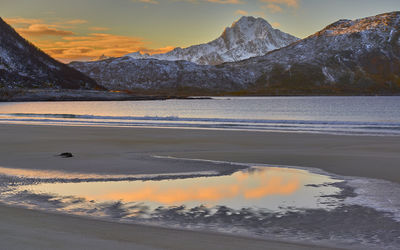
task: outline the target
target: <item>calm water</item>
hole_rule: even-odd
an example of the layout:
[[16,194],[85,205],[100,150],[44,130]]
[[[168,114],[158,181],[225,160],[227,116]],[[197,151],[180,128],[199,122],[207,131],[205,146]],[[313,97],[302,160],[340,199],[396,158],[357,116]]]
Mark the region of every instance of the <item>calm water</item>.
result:
[[226,176],[200,177],[180,179],[136,181],[103,181],[68,183],[45,183],[25,186],[21,186],[16,192],[27,191],[38,194],[53,194],[64,197],[77,197],[98,202],[113,202],[120,201],[124,203],[141,203],[152,209],[159,207],[182,206],[189,208],[201,206],[211,207],[218,206],[226,206],[232,209],[255,208],[278,212],[284,212],[289,209],[310,209],[323,208],[327,209],[338,206],[338,202],[328,202],[332,198],[322,197],[339,193],[341,189],[331,186],[313,186],[328,183],[339,182],[327,176],[311,173],[305,170],[270,167],[254,167]]
[[210,100],[185,100],[106,102],[58,102],[4,103],[0,104],[0,122],[7,123],[80,125],[87,126],[129,126],[198,128],[209,129],[228,129],[274,131],[285,131],[323,133],[358,134],[400,135],[400,97],[250,97],[214,98]]

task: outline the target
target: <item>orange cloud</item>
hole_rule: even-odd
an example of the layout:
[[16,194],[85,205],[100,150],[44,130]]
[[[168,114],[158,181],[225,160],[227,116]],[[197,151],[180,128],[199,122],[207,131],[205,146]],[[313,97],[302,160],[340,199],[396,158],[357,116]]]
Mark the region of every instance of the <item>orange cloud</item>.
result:
[[99,31],[104,31],[110,28],[93,26],[87,29],[99,32],[97,33],[92,33],[85,35],[77,36],[75,32],[71,31],[75,26],[87,23],[89,21],[82,19],[76,19],[60,21],[47,24],[41,19],[33,19],[17,17],[15,18],[5,18],[5,21],[13,25],[18,33],[19,33],[38,47],[51,56],[63,62],[69,62],[73,60],[91,60],[96,59],[103,55],[111,57],[119,57],[134,52],[138,51],[151,54],[160,53],[165,53],[175,48],[170,46],[154,49],[149,48],[149,42],[145,42],[142,38],[110,34],[106,33],[100,33]]
[[96,31],[105,31],[111,29],[107,27],[99,27],[93,26],[95,27],[89,27],[89,30]]
[[51,41],[39,41],[34,44],[39,47],[51,56],[63,62],[69,62],[75,60],[92,60],[104,55],[112,57],[119,57],[133,52],[140,51],[143,53],[147,53],[151,54],[168,52],[174,48],[169,46],[164,48],[154,49],[147,48],[148,43],[143,41],[141,38],[109,34],[107,33],[93,33],[86,36],[66,36],[62,38],[62,40],[53,42]]
[[266,3],[266,5],[262,8],[269,9],[272,13],[281,12],[283,11],[283,7],[297,8],[298,6],[299,1],[297,0],[258,0],[262,3]]
[[240,0],[207,0],[207,2],[215,3],[224,4],[242,4],[244,3]]
[[15,18],[7,18],[3,19],[6,20],[4,21],[11,25],[30,24],[36,24],[44,22],[40,19],[33,19],[17,17]]
[[140,51],[142,53],[147,53],[151,55],[154,54],[159,54],[166,53],[174,49],[176,47],[170,46],[168,46],[166,47],[154,49],[143,48],[139,48],[138,51]]
[[265,6],[267,7],[265,8],[267,8],[273,13],[282,12],[283,10],[279,5],[273,4],[269,4]]
[[17,28],[16,31],[21,34],[27,36],[43,36],[47,35],[52,36],[63,36],[74,35],[74,32],[68,31],[63,30],[52,27],[49,25],[43,24],[37,23],[39,24],[32,24],[30,25],[26,28]]
[[67,26],[73,26],[87,23],[87,20],[79,19],[68,20],[59,22],[55,22],[50,24],[46,24],[43,19],[34,19],[18,17],[13,18],[5,18],[5,21],[9,24],[14,26],[17,32],[25,36],[29,37],[44,36],[65,36],[74,35],[74,32],[65,29],[72,28]]
[[240,10],[240,9],[236,11],[235,14],[246,16],[249,14],[247,11],[243,10]]
[[282,25],[278,22],[274,22],[270,24],[275,28],[278,28]]
[[160,3],[156,0],[131,0],[134,2],[139,2],[153,4],[158,4]]
[[266,3],[280,4],[285,5],[289,7],[298,7],[298,0],[260,0],[261,2]]
[[[185,2],[197,4],[203,2],[222,4],[244,4],[243,0],[172,0],[170,1],[177,2]],[[136,1],[141,1],[139,0],[133,0]]]
[[87,20],[79,19],[73,19],[75,20],[70,20],[63,22],[66,24],[74,24],[72,25],[80,24],[84,24],[89,22]]

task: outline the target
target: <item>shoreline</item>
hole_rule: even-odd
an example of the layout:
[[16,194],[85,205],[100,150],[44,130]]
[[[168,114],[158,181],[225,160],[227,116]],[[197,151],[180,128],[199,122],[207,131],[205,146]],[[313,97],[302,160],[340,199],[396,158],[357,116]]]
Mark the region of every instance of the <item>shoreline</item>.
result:
[[158,100],[181,99],[187,100],[196,99],[212,99],[208,97],[194,97],[188,96],[147,94],[135,94],[123,91],[111,91],[64,89],[0,89],[0,103],[15,102],[33,102],[78,101],[145,101]]

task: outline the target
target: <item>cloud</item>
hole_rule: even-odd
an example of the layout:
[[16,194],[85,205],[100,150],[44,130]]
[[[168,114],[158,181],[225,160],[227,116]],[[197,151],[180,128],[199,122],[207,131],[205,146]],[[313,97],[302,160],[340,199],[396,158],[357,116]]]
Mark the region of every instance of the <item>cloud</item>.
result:
[[241,10],[240,9],[236,11],[235,14],[246,16],[249,14],[247,11]]
[[269,4],[264,7],[268,8],[272,13],[282,12],[283,11],[282,7],[278,6],[280,5],[273,4]]
[[158,4],[160,3],[156,0],[131,0],[134,2],[148,3],[151,4]]
[[298,0],[260,0],[260,2],[265,3],[271,3],[281,5],[285,5],[289,7],[298,7]]
[[[176,2],[184,2],[197,4],[202,3],[209,3],[226,4],[243,4],[246,2],[243,0],[171,0],[169,1]],[[140,0],[132,0],[135,2],[142,1]]]
[[63,36],[74,35],[74,32],[62,30],[56,28],[51,25],[42,24],[38,23],[39,24],[34,24],[30,25],[26,28],[17,28],[16,31],[21,34],[27,36]]
[[50,24],[45,23],[43,19],[34,19],[28,18],[17,17],[13,18],[5,18],[6,22],[14,27],[18,33],[29,38],[31,37],[44,36],[67,36],[75,34],[74,32],[67,30],[72,28],[76,25],[84,24],[88,22],[87,20],[79,19],[66,20],[62,21],[54,22]]
[[168,52],[174,49],[176,47],[170,46],[166,46],[166,47],[154,49],[144,48],[146,47],[140,48],[139,47],[137,51],[140,51],[141,53],[156,54],[160,54]]
[[40,19],[33,19],[17,17],[15,18],[4,18],[5,22],[11,25],[18,25],[22,24],[26,25],[42,23],[43,21]]
[[164,48],[152,49],[147,47],[151,44],[142,40],[142,38],[116,35],[105,33],[92,33],[84,36],[66,36],[62,38],[62,40],[54,42],[46,41],[37,41],[35,44],[51,56],[63,62],[68,62],[74,60],[90,60],[95,59],[103,55],[114,57],[119,57],[134,52],[138,51],[151,54],[158,53],[165,53],[175,48],[170,46]]
[[282,25],[278,22],[274,22],[270,24],[275,28],[278,28]]
[[93,26],[95,27],[89,27],[89,30],[96,31],[103,31],[110,30],[110,28],[106,27],[99,27]]
[[243,4],[244,2],[240,0],[205,0],[208,2],[212,3],[227,4]]
[[69,20],[64,22],[64,24],[70,24],[74,25],[79,24],[84,24],[89,22],[87,20],[79,19],[72,19],[74,20]]
[[91,60],[99,57],[102,55],[117,57],[138,51],[151,54],[158,53],[165,53],[175,48],[171,46],[160,48],[149,48],[151,43],[143,40],[142,38],[110,34],[103,32],[111,28],[95,26],[88,27],[88,30],[96,31],[88,34],[78,35],[72,31],[76,25],[86,24],[89,21],[82,19],[77,19],[56,21],[49,24],[45,23],[43,19],[33,19],[17,17],[13,18],[5,18],[5,21],[13,25],[17,32],[33,43],[51,56],[61,61],[66,62],[73,60]]
[[273,13],[279,12],[283,12],[283,8],[297,8],[299,4],[299,0],[258,0],[262,3],[263,3],[267,4],[262,8],[268,9]]

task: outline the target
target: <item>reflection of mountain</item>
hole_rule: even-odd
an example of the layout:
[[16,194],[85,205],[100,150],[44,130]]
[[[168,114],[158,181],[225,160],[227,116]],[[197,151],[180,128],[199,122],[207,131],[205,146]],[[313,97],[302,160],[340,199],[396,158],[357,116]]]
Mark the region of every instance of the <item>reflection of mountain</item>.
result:
[[187,48],[176,48],[168,53],[152,55],[142,54],[139,52],[132,53],[127,55],[135,59],[154,59],[171,61],[186,60],[197,64],[210,65],[216,65],[225,62],[232,62],[263,55],[272,50],[284,47],[298,40],[299,39],[272,27],[267,21],[261,18],[247,17],[242,17],[230,27],[226,28],[220,37],[208,43],[191,46]]
[[201,65],[183,61],[164,61],[152,59],[134,59],[130,57],[117,58],[94,62],[73,62],[72,66],[95,79],[104,86],[113,89],[127,89],[138,92],[154,94],[158,93],[169,94],[197,95],[237,94],[293,95],[328,94],[332,95],[343,94],[387,94],[400,93],[400,12],[393,12],[356,20],[341,20],[330,25],[313,35],[283,48],[270,52],[265,55],[234,63],[225,63],[217,66]]

